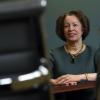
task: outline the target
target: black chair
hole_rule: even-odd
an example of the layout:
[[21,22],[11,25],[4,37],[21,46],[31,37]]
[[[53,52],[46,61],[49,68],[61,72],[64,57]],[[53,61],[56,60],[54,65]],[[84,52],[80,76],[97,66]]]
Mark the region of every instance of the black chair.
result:
[[48,68],[48,64],[46,61],[46,53],[45,40],[42,28],[42,21],[43,13],[46,7],[46,0],[3,0],[1,1],[0,2],[0,100],[23,100],[21,99],[28,100],[49,100],[53,99],[50,89],[49,80],[50,76]]

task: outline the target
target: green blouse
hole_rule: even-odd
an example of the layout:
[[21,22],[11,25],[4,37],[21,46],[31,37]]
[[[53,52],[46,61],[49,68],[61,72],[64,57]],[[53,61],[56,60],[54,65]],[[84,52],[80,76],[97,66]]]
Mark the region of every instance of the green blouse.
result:
[[76,74],[89,73],[96,72],[96,69],[94,65],[94,56],[95,50],[93,49],[89,46],[87,46],[85,51],[76,57],[74,62],[72,62],[72,57],[65,51],[64,46],[60,46],[62,47],[59,47],[50,51],[50,65],[52,68],[53,73],[53,77],[55,78],[61,75],[68,74]]
[[[49,61],[50,59],[50,64],[53,76],[53,78],[56,78],[61,75],[68,74],[77,74],[88,73],[92,73],[96,72],[96,69],[94,65],[94,58],[95,50],[91,48],[91,47],[87,45],[86,48],[86,50],[82,53],[76,57],[74,62],[73,64],[72,59],[70,55],[71,54],[69,54],[65,51],[64,46],[59,47],[50,51],[50,56]],[[82,90],[64,93],[55,94],[55,100],[95,100],[94,97],[95,99],[94,93],[94,89],[84,89],[86,90]]]

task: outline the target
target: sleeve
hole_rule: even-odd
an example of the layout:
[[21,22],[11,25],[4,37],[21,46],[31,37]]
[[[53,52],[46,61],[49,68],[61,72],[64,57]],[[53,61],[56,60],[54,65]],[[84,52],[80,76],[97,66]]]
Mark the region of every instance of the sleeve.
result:
[[51,77],[54,78],[55,78],[56,74],[56,62],[54,54],[54,50],[50,50],[49,53],[49,59],[48,60],[50,68]]

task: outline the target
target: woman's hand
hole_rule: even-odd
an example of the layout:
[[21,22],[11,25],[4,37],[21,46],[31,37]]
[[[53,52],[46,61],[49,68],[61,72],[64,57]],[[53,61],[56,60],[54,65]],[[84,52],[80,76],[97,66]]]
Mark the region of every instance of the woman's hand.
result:
[[87,80],[88,78],[88,81],[95,81],[96,79],[97,74],[95,73],[88,73],[87,76],[88,74],[87,78],[85,74],[80,74],[76,75],[70,74],[63,75],[55,79],[50,79],[52,80],[51,83],[55,85],[68,85],[66,86],[71,85],[77,85],[78,82],[82,80]]
[[76,75],[70,74],[65,74],[67,75],[63,75],[57,78],[56,80],[56,84],[60,84],[71,85],[77,85],[77,81],[78,82],[82,80],[85,80],[86,78],[87,77],[83,74]]
[[51,79],[51,83],[54,85],[68,85],[66,86],[73,85],[77,85],[77,83],[80,79],[80,76],[78,75],[66,74],[67,75],[63,75],[55,79]]
[[59,77],[56,79],[56,83],[61,84],[72,85],[76,85],[78,81],[79,82],[81,80],[81,76],[79,75],[65,74],[67,75],[63,75]]
[[65,83],[61,82],[58,81],[58,77],[57,79],[50,79],[50,83],[54,85],[67,85],[65,86],[73,85],[77,85],[77,82],[69,82]]

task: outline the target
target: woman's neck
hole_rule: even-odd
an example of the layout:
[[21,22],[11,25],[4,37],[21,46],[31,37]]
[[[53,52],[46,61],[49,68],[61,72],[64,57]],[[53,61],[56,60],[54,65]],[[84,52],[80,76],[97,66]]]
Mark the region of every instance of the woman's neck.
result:
[[68,42],[67,40],[67,44],[66,42],[65,47],[69,53],[74,54],[78,53],[79,52],[83,49],[83,42],[82,41],[76,42],[71,43],[73,42]]

